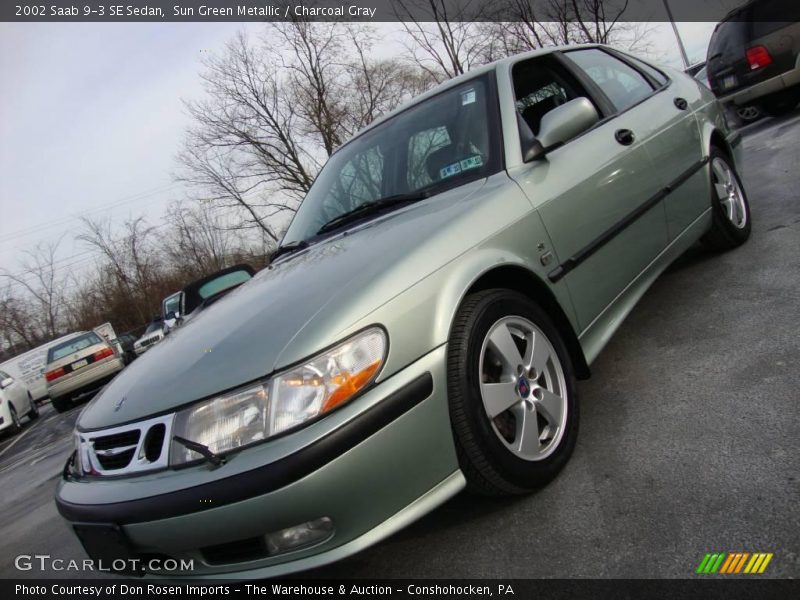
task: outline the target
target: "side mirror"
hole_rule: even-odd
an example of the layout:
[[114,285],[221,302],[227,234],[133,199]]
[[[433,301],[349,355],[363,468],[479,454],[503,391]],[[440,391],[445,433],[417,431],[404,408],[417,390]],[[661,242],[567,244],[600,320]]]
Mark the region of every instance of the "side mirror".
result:
[[176,319],[179,315],[174,311],[169,311],[165,316],[165,321],[170,320]]
[[539,134],[536,138],[536,143],[528,146],[522,158],[527,162],[540,158],[549,151],[565,143],[594,126],[599,120],[599,116],[593,104],[586,97],[580,97],[567,102],[548,112],[542,117]]
[[7,378],[0,381],[0,389],[5,389],[14,383],[14,379],[11,377],[7,377]]

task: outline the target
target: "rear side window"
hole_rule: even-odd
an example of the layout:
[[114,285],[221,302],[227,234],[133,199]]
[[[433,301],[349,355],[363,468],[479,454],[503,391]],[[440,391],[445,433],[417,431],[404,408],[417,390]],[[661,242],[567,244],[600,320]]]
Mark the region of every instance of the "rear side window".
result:
[[100,337],[95,332],[90,332],[81,336],[62,343],[58,345],[51,347],[48,352],[48,362],[53,362],[96,344],[102,343]]
[[638,68],[649,76],[658,83],[659,86],[663,86],[668,82],[668,78],[660,71],[647,63],[632,56],[626,55],[627,60],[633,63]]
[[566,55],[575,63],[598,85],[612,103],[617,111],[622,111],[641,101],[652,93],[654,89],[643,75],[630,66],[620,60],[601,50],[593,48],[591,49],[571,51]]
[[755,40],[792,24],[800,19],[800,3],[783,0],[761,0],[750,5],[747,9],[749,13],[747,20],[752,23],[752,40]]

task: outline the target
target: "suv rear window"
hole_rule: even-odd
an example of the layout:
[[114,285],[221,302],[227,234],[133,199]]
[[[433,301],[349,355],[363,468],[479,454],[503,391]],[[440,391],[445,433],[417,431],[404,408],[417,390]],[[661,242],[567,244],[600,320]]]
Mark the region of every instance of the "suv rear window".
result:
[[81,336],[72,339],[52,347],[48,351],[48,362],[53,362],[79,351],[102,342],[99,336],[93,332],[89,332]]

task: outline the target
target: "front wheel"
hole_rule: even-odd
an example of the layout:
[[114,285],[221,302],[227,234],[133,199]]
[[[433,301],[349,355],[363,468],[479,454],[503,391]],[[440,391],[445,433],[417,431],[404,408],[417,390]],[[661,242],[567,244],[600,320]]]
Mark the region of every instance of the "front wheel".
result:
[[30,405],[30,409],[27,415],[30,421],[37,419],[39,416],[39,410],[35,400],[32,397],[30,391],[28,391],[28,396]]
[[448,397],[453,432],[460,465],[471,491],[486,495],[503,495],[527,493],[551,480],[568,460],[576,440],[578,428],[577,388],[570,356],[558,331],[546,313],[528,298],[510,290],[487,290],[468,297],[459,311],[452,327],[448,349]]
[[713,250],[721,251],[731,249],[744,243],[749,237],[751,229],[751,223],[749,203],[740,179],[733,166],[731,159],[717,148],[712,147],[710,155],[712,226],[703,238],[703,242]]

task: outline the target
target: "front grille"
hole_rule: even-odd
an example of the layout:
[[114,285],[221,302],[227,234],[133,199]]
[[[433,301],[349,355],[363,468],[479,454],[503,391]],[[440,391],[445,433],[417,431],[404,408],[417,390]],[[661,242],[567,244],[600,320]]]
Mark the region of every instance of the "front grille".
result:
[[107,450],[117,448],[123,446],[137,445],[140,437],[140,431],[137,429],[120,433],[104,436],[92,438],[93,444],[95,450]]
[[151,345],[161,340],[163,336],[156,336],[158,337],[153,337],[148,339],[141,342],[141,346],[146,347]]
[[151,427],[146,434],[144,444],[144,452],[146,459],[152,462],[157,461],[162,451],[162,450],[166,427],[162,422]]
[[104,470],[118,470],[127,467],[134,455],[136,449],[135,447],[128,450],[121,451],[119,454],[107,455],[97,454],[97,458]]
[[168,467],[168,451],[171,427],[174,415],[166,415],[138,423],[94,432],[79,434],[83,473],[94,476],[115,475],[126,475]]

